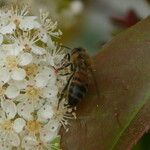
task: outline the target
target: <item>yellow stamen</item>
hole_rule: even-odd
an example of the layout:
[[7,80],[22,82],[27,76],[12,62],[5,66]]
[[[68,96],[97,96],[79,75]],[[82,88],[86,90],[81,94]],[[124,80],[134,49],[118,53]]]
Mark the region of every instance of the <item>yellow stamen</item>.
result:
[[32,86],[28,86],[30,87],[27,87],[26,92],[27,96],[31,99],[37,99],[35,98],[39,97],[40,93],[40,89]]
[[28,121],[27,124],[27,128],[29,131],[30,132],[36,134],[38,134],[41,128],[41,123],[35,120],[31,120],[33,121]]
[[6,65],[9,69],[13,69],[17,67],[17,60],[15,56],[7,56],[6,59]]
[[9,131],[12,129],[12,124],[10,120],[6,120],[5,122],[1,124],[1,128],[4,130]]
[[25,68],[27,76],[29,76],[36,75],[38,71],[38,66],[35,64],[31,64],[25,67]]

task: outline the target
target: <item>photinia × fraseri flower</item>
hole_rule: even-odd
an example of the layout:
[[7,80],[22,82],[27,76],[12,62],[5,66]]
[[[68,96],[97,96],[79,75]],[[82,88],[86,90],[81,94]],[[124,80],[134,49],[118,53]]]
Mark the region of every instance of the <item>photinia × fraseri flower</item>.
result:
[[54,40],[61,37],[62,33],[58,28],[57,22],[53,22],[49,16],[48,12],[40,11],[39,17],[31,15],[27,6],[22,6],[13,4],[11,7],[5,7],[0,10],[0,87],[0,149],[7,150],[47,150],[60,149],[60,138],[59,131],[62,125],[68,132],[67,126],[69,125],[68,119],[75,119],[76,117],[73,109],[69,108],[67,104],[67,99],[64,95],[62,99],[61,93],[68,83],[69,78],[72,74],[71,68],[64,68],[60,69],[64,63],[70,63],[68,59],[66,61],[64,56],[69,53]]

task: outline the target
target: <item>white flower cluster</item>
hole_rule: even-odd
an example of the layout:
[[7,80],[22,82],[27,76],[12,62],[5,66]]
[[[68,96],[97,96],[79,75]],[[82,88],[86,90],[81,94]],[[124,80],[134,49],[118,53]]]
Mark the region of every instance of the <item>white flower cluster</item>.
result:
[[[59,150],[59,144],[52,141],[57,139],[59,130],[62,124],[65,128],[68,123],[67,119],[72,116],[72,109],[67,107],[65,98],[59,102],[61,92],[68,81],[68,76],[62,76],[57,70],[61,65],[63,59],[66,53],[62,48],[58,49],[56,44],[53,41],[54,38],[58,37],[62,34],[60,30],[57,29],[57,23],[52,21],[48,16],[47,12],[41,12],[39,17],[29,15],[28,8],[27,6],[20,7],[15,5],[8,8],[4,8],[0,10],[0,150],[11,150],[15,149],[22,150]],[[66,68],[60,72],[72,71]]]

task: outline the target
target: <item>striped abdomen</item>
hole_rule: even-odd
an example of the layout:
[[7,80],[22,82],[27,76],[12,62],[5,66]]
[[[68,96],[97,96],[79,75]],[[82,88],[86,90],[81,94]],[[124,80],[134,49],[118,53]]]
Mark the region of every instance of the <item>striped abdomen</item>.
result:
[[78,72],[80,71],[76,72],[75,73],[71,81],[69,88],[68,98],[68,102],[70,106],[76,106],[84,97],[88,89],[88,75],[85,71],[84,73],[82,72]]

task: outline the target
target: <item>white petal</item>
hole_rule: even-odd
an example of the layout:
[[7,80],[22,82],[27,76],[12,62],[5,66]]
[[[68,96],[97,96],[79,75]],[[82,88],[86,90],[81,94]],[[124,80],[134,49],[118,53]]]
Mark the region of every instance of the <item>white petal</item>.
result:
[[13,33],[16,28],[16,25],[13,23],[8,24],[7,26],[5,26],[0,29],[0,33],[5,35],[6,34],[11,33],[9,34]]
[[52,132],[56,132],[57,131],[58,133],[61,126],[60,122],[56,120],[50,120],[46,126],[45,124],[45,129],[50,130]]
[[38,55],[42,55],[46,53],[46,50],[44,48],[34,45],[32,47],[32,52]]
[[38,17],[34,16],[27,16],[23,18],[19,26],[21,29],[25,31],[30,30],[34,28],[35,28],[35,29],[40,27],[40,24],[36,21],[34,20]]
[[39,110],[43,105],[45,103],[45,99],[43,98],[39,99],[39,98],[35,100],[34,103],[34,108],[35,110]]
[[26,73],[24,69],[18,68],[14,70],[13,69],[12,75],[12,79],[19,81],[24,79],[26,77]]
[[46,75],[48,75],[46,76],[50,79],[50,83],[51,85],[56,83],[56,74],[54,70],[50,68],[45,67],[44,71],[42,73]]
[[40,137],[41,141],[45,142],[49,142],[53,140],[51,139],[53,139],[57,136],[57,132],[52,132],[48,130],[42,130],[40,134]]
[[38,111],[37,115],[38,114],[39,121],[41,118],[41,120],[45,119],[48,120],[46,119],[51,119],[53,117],[54,113],[53,109],[51,105],[46,104]]
[[9,137],[8,141],[12,144],[11,145],[16,147],[19,146],[20,142],[20,139],[17,133],[12,132],[11,134],[10,132],[8,139]]
[[33,147],[31,146],[35,146],[37,143],[37,139],[36,141],[35,136],[29,135],[30,136],[25,136],[22,141],[22,148],[29,148],[29,149]]
[[34,28],[40,28],[40,26],[41,26],[39,22],[35,21],[32,23],[34,24]]
[[38,75],[35,77],[36,85],[37,87],[41,87],[41,88],[46,86],[48,83],[49,78],[43,75]]
[[26,124],[25,120],[21,118],[18,118],[14,121],[13,128],[15,131],[15,132],[20,133],[23,129]]
[[1,69],[0,70],[0,81],[3,81],[4,83],[8,82],[10,78],[10,74],[9,70],[5,69],[7,68],[3,68]]
[[19,89],[25,89],[27,87],[27,83],[26,80],[21,80],[23,81],[15,81],[15,86]]
[[54,69],[46,67],[44,67],[44,70],[42,67],[41,74],[42,74],[46,76],[52,77],[50,76],[55,76],[55,72]]
[[46,32],[41,30],[40,34],[39,32],[39,37],[42,42],[47,43],[48,41],[48,37],[46,33]]
[[0,34],[0,46],[3,42],[3,36],[4,35]]
[[52,40],[51,37],[48,37],[48,39],[47,44],[49,49],[51,50],[56,48],[55,44]]
[[20,56],[19,61],[19,65],[24,66],[30,64],[32,60],[32,55],[29,53],[24,53]]
[[49,65],[54,66],[55,65],[54,61],[53,56],[52,54],[47,54],[47,60],[48,64],[51,64]]
[[12,101],[8,100],[3,101],[1,103],[2,109],[6,112],[7,116],[7,118],[11,119],[14,118],[17,112],[16,104]]
[[3,50],[7,51],[7,55],[12,55],[17,56],[22,49],[16,44],[3,44],[2,47]]
[[0,150],[12,150],[12,146],[8,143],[4,142],[6,143],[0,142]]
[[31,104],[27,101],[22,101],[24,102],[20,102],[17,106],[18,114],[24,118],[25,119],[29,120],[33,118],[34,117],[30,114],[34,111],[34,108],[32,104]]
[[56,97],[58,93],[58,87],[52,84],[51,86],[45,87],[43,89],[43,93],[42,93],[45,98],[52,98],[52,99]]
[[12,85],[10,86],[8,86],[5,92],[6,96],[11,99],[12,97],[12,99],[17,97],[20,93],[20,91],[16,86]]
[[28,97],[24,94],[20,94],[16,99],[15,97],[15,101],[18,102],[24,102],[28,100]]
[[49,80],[50,85],[52,85],[56,84],[56,74],[54,70],[54,69],[46,67],[40,71],[39,75],[46,76],[44,77],[49,78],[50,82]]

